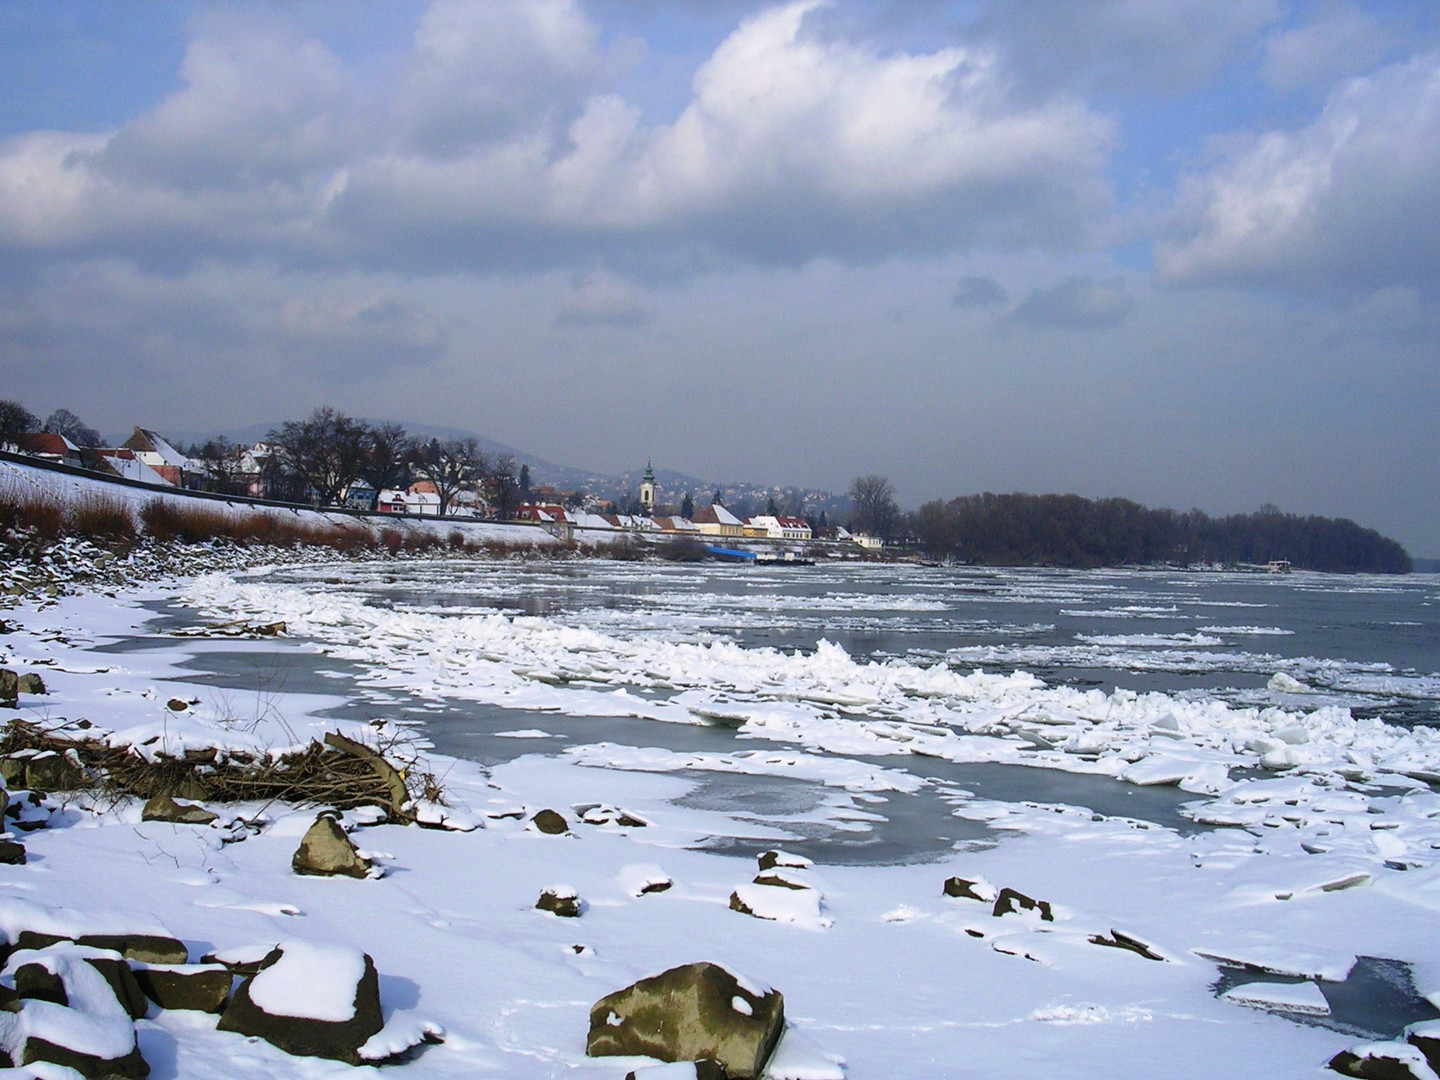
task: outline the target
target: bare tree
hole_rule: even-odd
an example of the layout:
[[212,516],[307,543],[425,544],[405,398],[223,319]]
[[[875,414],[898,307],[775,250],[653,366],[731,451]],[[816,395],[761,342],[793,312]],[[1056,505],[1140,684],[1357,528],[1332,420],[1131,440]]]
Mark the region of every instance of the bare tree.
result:
[[364,435],[364,449],[359,468],[359,477],[372,487],[370,511],[376,510],[381,489],[402,486],[420,450],[401,425],[393,423],[383,423],[375,426],[367,426]]
[[519,506],[521,497],[516,471],[515,459],[509,455],[502,455],[494,460],[486,471],[484,478],[490,502],[497,516],[503,520],[513,518]]
[[67,409],[61,408],[56,410],[46,419],[43,430],[49,433],[59,434],[79,447],[95,447],[101,445],[102,439],[98,432],[83,423],[78,416]]
[[307,485],[321,506],[333,505],[346,486],[358,477],[365,449],[366,425],[328,406],[314,410],[307,420],[286,422],[280,429],[271,431],[268,438],[277,444],[284,467]]
[[870,474],[853,479],[848,492],[852,505],[851,531],[877,536],[888,541],[892,536],[899,518],[899,509],[894,500],[894,487],[888,479],[877,474]]
[[486,461],[475,438],[452,438],[441,441],[433,438],[418,455],[417,471],[435,485],[440,500],[439,513],[444,516],[457,493],[478,483],[486,473]]
[[0,442],[13,442],[16,436],[37,430],[40,426],[39,419],[21,404],[11,400],[0,400]]
[[209,440],[201,447],[191,449],[190,455],[203,462],[208,479],[217,491],[226,494],[245,494],[245,484],[242,478],[241,457],[244,449],[235,445],[227,438],[220,436]]

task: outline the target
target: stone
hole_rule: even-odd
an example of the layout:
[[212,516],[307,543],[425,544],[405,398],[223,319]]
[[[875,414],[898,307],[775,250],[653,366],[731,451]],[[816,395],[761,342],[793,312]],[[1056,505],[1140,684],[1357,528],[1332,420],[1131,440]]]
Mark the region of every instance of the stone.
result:
[[956,876],[952,876],[944,881],[943,894],[947,897],[969,899],[983,902],[986,898],[976,891],[977,882]]
[[531,820],[539,831],[548,835],[560,835],[569,831],[568,823],[564,817],[552,809],[542,809],[533,816]]
[[753,879],[752,884],[783,888],[799,891],[809,889],[810,886],[792,877],[789,877],[774,871],[760,873]]
[[1408,1043],[1420,1050],[1433,1070],[1440,1070],[1440,1021],[1429,1021],[1410,1025],[1405,1031],[1405,1038]]
[[43,1062],[69,1067],[85,1077],[106,1080],[117,1077],[129,1080],[148,1077],[150,1070],[137,1045],[126,1055],[117,1059],[104,1059],[72,1050],[32,1036],[26,1040],[19,1064],[26,1065]]
[[[693,1063],[694,1071],[694,1080],[728,1080],[727,1074],[723,1066],[710,1059],[703,1059]],[[648,1069],[637,1071],[633,1070],[626,1074],[626,1080],[646,1080],[651,1073],[664,1067],[656,1066]]]
[[233,985],[233,977],[229,969],[219,964],[196,965],[139,965],[134,970],[134,977],[143,995],[163,1009],[177,1009],[216,1013],[223,1011]]
[[18,786],[23,787],[25,780],[25,769],[26,757],[10,757],[0,758],[0,777],[7,787]]
[[189,703],[182,699],[176,698],[168,699],[166,707],[169,711],[176,712],[186,712],[189,708]]
[[1165,958],[1153,950],[1149,945],[1138,939],[1117,930],[1112,929],[1111,936],[1107,938],[1098,934],[1089,937],[1089,942],[1097,945],[1128,950],[1148,960],[1164,962]]
[[86,961],[101,974],[114,992],[117,999],[133,1019],[144,1018],[148,1012],[149,1003],[128,962],[118,956],[112,957],[87,957]]
[[770,850],[760,854],[757,859],[759,871],[771,870],[776,868],[805,869],[811,866],[810,860],[776,850]]
[[37,673],[29,672],[18,676],[16,682],[17,692],[32,695],[47,695],[47,689],[41,676]]
[[19,965],[14,976],[15,988],[19,999],[40,1000],[64,1006],[68,1004],[68,996],[61,976],[52,972],[43,963],[30,962]]
[[0,668],[0,707],[15,709],[18,705],[18,674],[12,670],[5,668]]
[[0,839],[0,864],[23,865],[27,862],[27,854],[24,845],[16,841]]
[[723,967],[709,963],[697,963],[670,969],[603,998],[591,1008],[586,1050],[589,1056],[648,1056],[667,1062],[714,1060],[733,1080],[751,1080],[760,1076],[784,1029],[783,995],[772,989],[758,995]]
[[542,892],[536,905],[537,909],[550,912],[560,917],[571,918],[580,917],[582,910],[582,902],[574,890],[566,887],[553,887]]
[[370,861],[362,857],[339,823],[330,815],[322,814],[305,834],[292,859],[292,867],[295,873],[304,875],[366,877],[371,869]]
[[218,815],[197,805],[179,803],[169,796],[161,794],[154,797],[147,801],[142,810],[142,820],[182,824],[207,825],[219,819]]
[[81,766],[68,755],[52,751],[44,751],[27,758],[25,769],[25,785],[32,790],[39,792],[56,792],[77,790],[85,785],[85,775]]
[[1368,1043],[1336,1054],[1327,1064],[1330,1069],[1343,1075],[1368,1080],[1420,1080],[1427,1070],[1424,1056],[1417,1048],[1401,1042],[1389,1043]]
[[84,934],[76,938],[76,943],[119,953],[125,959],[146,963],[169,964],[184,964],[188,958],[188,950],[184,943],[174,938],[160,935],[140,934]]
[[1012,913],[1029,912],[1038,912],[1042,921],[1054,921],[1053,913],[1049,902],[1032,898],[1006,886],[1000,890],[995,902],[992,914],[997,917]]
[[363,1064],[358,1051],[383,1025],[377,970],[371,957],[365,954],[363,972],[356,986],[353,1013],[349,1020],[333,1021],[269,1014],[251,999],[251,988],[270,968],[283,961],[287,946],[276,946],[262,963],[260,972],[243,980],[220,1017],[217,1029],[262,1038],[292,1055],[321,1057],[357,1065]]

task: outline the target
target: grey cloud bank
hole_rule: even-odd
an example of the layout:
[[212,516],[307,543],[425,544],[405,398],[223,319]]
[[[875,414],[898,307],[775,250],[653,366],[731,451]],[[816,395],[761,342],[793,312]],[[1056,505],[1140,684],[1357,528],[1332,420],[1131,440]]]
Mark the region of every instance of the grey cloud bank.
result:
[[51,123],[0,142],[0,375],[37,412],[64,405],[106,430],[141,423],[198,431],[278,421],[321,403],[466,427],[557,460],[618,471],[649,457],[689,473],[843,487],[859,472],[888,472],[906,503],[980,490],[1074,491],[1226,513],[1272,501],[1289,510],[1349,516],[1395,535],[1419,555],[1440,554],[1440,441],[1432,410],[1439,397],[1440,60],[1433,25],[1406,4],[1400,22],[1376,5],[1136,3],[925,5],[808,2],[709,9],[734,16],[666,110],[625,96],[638,65],[693,50],[691,8],[658,0],[645,9],[673,33],[640,42],[620,6],[553,0],[441,1],[416,7],[409,38],[367,53],[329,39],[326,7],[195,9],[176,90],[109,131]]

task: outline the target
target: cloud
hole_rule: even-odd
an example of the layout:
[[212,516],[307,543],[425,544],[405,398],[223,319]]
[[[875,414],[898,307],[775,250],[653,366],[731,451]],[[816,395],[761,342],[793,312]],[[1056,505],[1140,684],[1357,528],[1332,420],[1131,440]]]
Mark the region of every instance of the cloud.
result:
[[1134,308],[1134,301],[1123,278],[1117,277],[1100,280],[1084,277],[1071,277],[1051,287],[1036,290],[1017,306],[1011,317],[1015,321],[1032,326],[1079,329],[1113,326],[1124,320]]
[[610,275],[590,273],[572,278],[570,293],[562,302],[555,320],[556,327],[571,329],[605,326],[623,329],[634,329],[649,323],[650,315],[632,289]]
[[1396,285],[1433,289],[1440,280],[1440,54],[1430,53],[1349,82],[1333,94],[1314,123],[1294,131],[1273,131],[1233,142],[1214,168],[1184,180],[1177,199],[1173,237],[1158,248],[1157,263],[1166,277],[1175,282],[1254,281],[1293,287],[1362,289]]
[[980,276],[968,276],[961,279],[952,301],[954,307],[959,308],[979,307],[985,309],[992,309],[1002,307],[1009,303],[1009,295],[1003,287],[992,278]]
[[574,0],[464,4],[438,0],[421,18],[411,50],[392,84],[368,69],[350,70],[324,45],[269,23],[206,25],[186,51],[180,90],[132,123],[105,135],[31,134],[0,146],[0,246],[90,257],[121,256],[182,270],[202,259],[270,259],[286,267],[355,266],[423,273],[563,266],[595,261],[672,266],[719,259],[795,265],[820,256],[863,262],[972,244],[1066,246],[1082,242],[1093,216],[1110,204],[1104,169],[1113,135],[1111,122],[1070,96],[1020,103],[1000,60],[989,50],[954,47],[928,52],[885,52],[811,28],[809,16],[825,4],[810,0],[765,10],[740,24],[695,72],[692,96],[668,123],[644,123],[640,109],[602,86],[609,59],[597,30]]
[[1262,74],[1270,85],[1284,92],[1333,83],[1338,78],[1355,75],[1370,68],[1383,59],[1395,44],[1392,32],[1366,13],[1350,5],[1345,5],[1308,24],[1275,34],[1267,42]]

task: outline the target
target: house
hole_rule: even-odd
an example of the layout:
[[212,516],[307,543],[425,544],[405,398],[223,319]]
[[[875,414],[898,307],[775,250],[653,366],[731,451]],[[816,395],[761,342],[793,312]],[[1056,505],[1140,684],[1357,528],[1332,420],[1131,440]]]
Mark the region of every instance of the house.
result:
[[175,486],[185,486],[188,472],[204,471],[155,431],[135,426],[131,437],[124,442],[121,448],[132,451],[137,458],[160,475],[169,483]]
[[160,487],[174,486],[167,479],[136,456],[135,452],[121,448],[109,449],[98,448],[85,453],[85,466],[99,472],[113,474],[129,480]]
[[772,539],[806,541],[812,540],[812,531],[804,519],[788,516],[761,515],[750,519],[749,526],[759,529],[758,535]]
[[854,543],[867,551],[880,551],[883,547],[883,542],[882,538],[865,534],[853,534],[851,538]]
[[360,511],[369,511],[376,496],[376,489],[364,480],[355,480],[347,488],[342,501],[342,505],[350,509]]
[[722,505],[717,503],[697,511],[692,520],[702,535],[735,538],[744,537],[744,524]]
[[80,448],[63,435],[47,432],[28,432],[14,435],[13,440],[19,452],[31,456],[78,467],[82,464],[82,456]]

